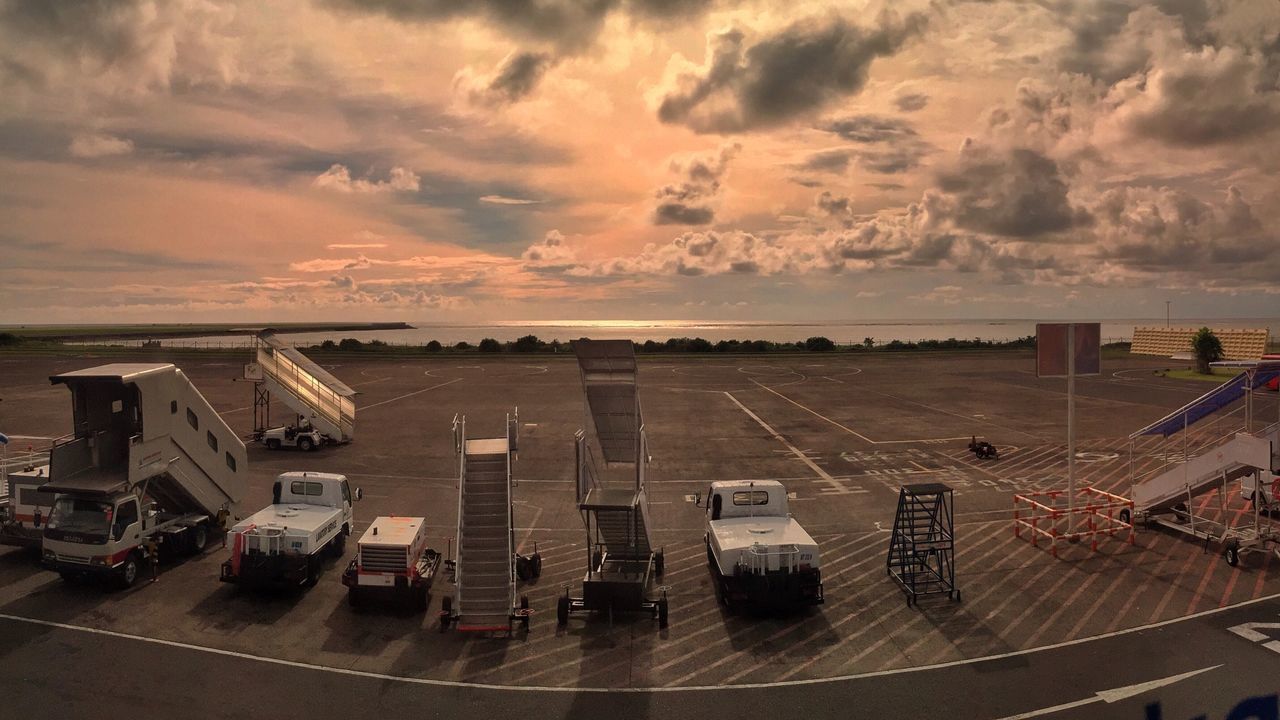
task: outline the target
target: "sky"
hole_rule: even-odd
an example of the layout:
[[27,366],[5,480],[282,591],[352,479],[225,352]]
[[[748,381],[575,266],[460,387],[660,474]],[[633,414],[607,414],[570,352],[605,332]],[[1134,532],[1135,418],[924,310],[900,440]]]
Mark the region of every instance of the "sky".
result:
[[224,322],[386,320],[453,322],[577,319],[693,319],[739,321],[845,321],[911,318],[1162,318],[1167,300],[1186,317],[1269,317],[1280,303],[1280,142],[1280,4],[1272,0],[924,0],[820,2],[797,0],[89,0],[0,0],[0,323]]

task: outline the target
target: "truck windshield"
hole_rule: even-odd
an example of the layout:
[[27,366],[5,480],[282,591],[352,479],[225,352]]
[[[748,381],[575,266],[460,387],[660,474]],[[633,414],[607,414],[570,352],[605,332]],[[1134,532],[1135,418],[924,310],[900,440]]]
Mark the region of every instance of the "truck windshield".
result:
[[112,517],[112,504],[104,502],[66,497],[60,497],[55,502],[46,528],[52,530],[99,535],[106,535],[110,528]]

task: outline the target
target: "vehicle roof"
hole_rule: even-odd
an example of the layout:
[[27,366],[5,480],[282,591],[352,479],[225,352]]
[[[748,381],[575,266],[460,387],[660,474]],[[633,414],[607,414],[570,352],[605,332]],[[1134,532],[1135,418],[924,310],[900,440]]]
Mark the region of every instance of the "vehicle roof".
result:
[[64,383],[74,380],[114,380],[122,383],[131,382],[141,377],[169,372],[176,370],[175,366],[170,363],[112,363],[50,376],[51,383],[55,384]]
[[720,519],[712,523],[711,528],[717,538],[722,549],[746,548],[756,544],[772,545],[793,544],[800,546],[817,546],[812,538],[797,521],[788,517],[765,516]]
[[378,544],[383,545],[408,545],[413,542],[425,522],[424,517],[378,516],[372,523],[359,540],[360,545]]
[[251,526],[262,527],[281,527],[308,532],[313,532],[342,512],[340,509],[321,505],[295,504],[284,504],[267,506],[237,523],[233,529],[243,531]]
[[346,480],[345,475],[334,473],[330,473],[310,471],[291,471],[280,474],[277,479],[282,480],[314,480],[318,481],[327,480],[335,480],[337,481]]
[[781,482],[774,480],[729,480],[727,481],[716,481],[712,483],[712,487],[716,489],[726,488],[727,489],[755,489],[766,490],[772,488],[776,488],[783,489],[784,487]]

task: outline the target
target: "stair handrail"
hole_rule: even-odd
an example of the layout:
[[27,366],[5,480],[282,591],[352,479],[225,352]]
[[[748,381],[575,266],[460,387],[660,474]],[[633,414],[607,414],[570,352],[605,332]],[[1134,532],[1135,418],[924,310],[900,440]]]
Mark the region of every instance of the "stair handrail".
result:
[[465,487],[465,468],[466,464],[465,441],[465,415],[455,414],[453,421],[453,430],[455,445],[455,451],[458,457],[458,494],[456,535],[458,550],[458,562],[454,564],[455,604],[454,612],[460,616],[462,610],[462,595],[463,563],[461,562],[462,538],[464,527],[463,502]]
[[587,439],[585,431],[580,428],[575,434],[576,459],[577,463],[575,488],[577,492],[577,501],[580,505],[590,490],[599,487],[599,480],[595,467],[595,461],[593,449]]

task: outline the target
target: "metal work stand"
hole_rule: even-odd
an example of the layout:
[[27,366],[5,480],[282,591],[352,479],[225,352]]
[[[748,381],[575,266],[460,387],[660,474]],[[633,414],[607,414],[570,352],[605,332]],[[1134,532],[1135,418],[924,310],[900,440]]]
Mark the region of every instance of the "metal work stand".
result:
[[939,483],[904,485],[900,491],[887,562],[887,574],[900,585],[906,595],[908,607],[914,604],[920,596],[944,593],[959,602],[961,595],[955,585],[954,568],[954,515],[953,492],[949,486]]

